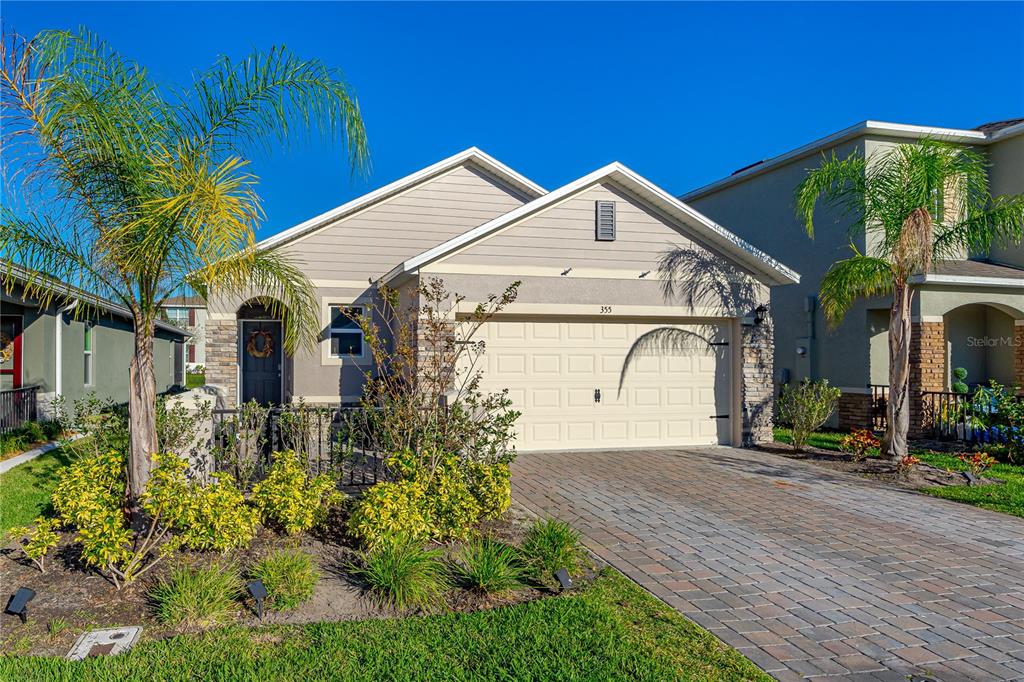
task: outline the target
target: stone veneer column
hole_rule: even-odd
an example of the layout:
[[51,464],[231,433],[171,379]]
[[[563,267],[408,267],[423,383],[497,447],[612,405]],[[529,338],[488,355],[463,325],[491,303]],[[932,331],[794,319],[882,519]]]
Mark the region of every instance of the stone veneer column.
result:
[[911,323],[909,393],[910,413],[910,426],[909,433],[911,437],[922,437],[927,426],[922,391],[946,391],[946,347],[944,322],[915,322]]
[[760,325],[741,325],[742,351],[741,369],[742,377],[742,445],[773,441],[773,411],[774,404],[773,385],[773,331],[771,318],[767,317]]
[[237,384],[238,370],[238,322],[233,317],[229,319],[208,319],[206,323],[206,383],[220,387],[224,392],[224,398],[228,406],[236,406],[238,398]]

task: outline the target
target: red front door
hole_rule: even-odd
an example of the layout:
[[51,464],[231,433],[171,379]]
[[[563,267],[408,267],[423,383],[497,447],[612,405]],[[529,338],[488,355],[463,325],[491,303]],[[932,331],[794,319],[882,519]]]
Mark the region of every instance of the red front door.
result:
[[7,389],[16,389],[22,387],[22,316],[4,315],[0,317],[0,390]]

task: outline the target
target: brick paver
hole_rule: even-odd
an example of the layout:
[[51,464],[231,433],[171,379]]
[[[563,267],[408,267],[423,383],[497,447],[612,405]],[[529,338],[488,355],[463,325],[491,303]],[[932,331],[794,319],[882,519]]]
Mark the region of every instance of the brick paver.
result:
[[557,516],[579,528],[592,552],[740,651],[778,679],[906,681],[912,673],[947,682],[959,680],[1024,680],[1024,520],[879,485],[869,481],[763,453],[726,447],[677,451],[546,453],[521,454],[514,466],[513,488],[517,500],[534,513]]

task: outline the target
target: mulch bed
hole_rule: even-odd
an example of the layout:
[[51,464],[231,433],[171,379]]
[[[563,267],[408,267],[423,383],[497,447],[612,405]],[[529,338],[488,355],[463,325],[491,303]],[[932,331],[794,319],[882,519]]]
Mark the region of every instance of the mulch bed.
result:
[[[263,528],[250,547],[222,554],[214,552],[185,552],[161,562],[136,581],[118,591],[106,579],[80,562],[72,533],[66,533],[58,546],[47,557],[45,573],[40,573],[12,542],[0,550],[0,596],[5,602],[18,586],[27,586],[38,593],[30,603],[28,624],[22,625],[16,616],[0,614],[0,651],[7,653],[64,656],[83,631],[125,625],[143,625],[143,639],[161,639],[179,634],[183,631],[158,623],[147,595],[156,582],[167,575],[175,560],[204,565],[219,561],[231,561],[243,570],[274,550],[295,546],[311,554],[322,572],[313,599],[288,612],[265,612],[263,623],[301,623],[394,617],[398,614],[375,603],[350,572],[358,553],[341,533],[286,538]],[[501,598],[483,596],[461,589],[453,589],[448,596],[447,610],[473,611],[535,600],[553,594],[544,589],[524,588]],[[479,529],[503,541],[519,545],[525,532],[525,514],[512,510],[501,519],[484,523]],[[235,622],[245,625],[260,625],[251,600],[240,601]],[[458,553],[457,543],[440,545],[451,559]],[[54,621],[66,623],[62,630],[50,635],[47,625]]]
[[[850,454],[808,446],[801,452],[796,452],[790,444],[777,442],[758,445],[755,449],[792,459],[804,461],[836,471],[855,474],[886,484],[906,489],[917,489],[933,487],[960,486],[972,484],[963,472],[946,470],[923,462],[913,466],[907,475],[900,475],[895,464],[889,461],[875,457],[869,457],[856,462]],[[1003,480],[983,477],[976,480],[975,485],[1000,484]]]

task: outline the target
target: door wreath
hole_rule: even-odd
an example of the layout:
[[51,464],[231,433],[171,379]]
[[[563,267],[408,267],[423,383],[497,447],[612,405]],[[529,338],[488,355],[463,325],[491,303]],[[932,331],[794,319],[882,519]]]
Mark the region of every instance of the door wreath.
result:
[[[273,354],[274,349],[273,338],[270,332],[263,330],[257,330],[250,333],[246,348],[250,356],[257,358],[266,358]],[[262,345],[258,344],[258,340],[262,338]]]

